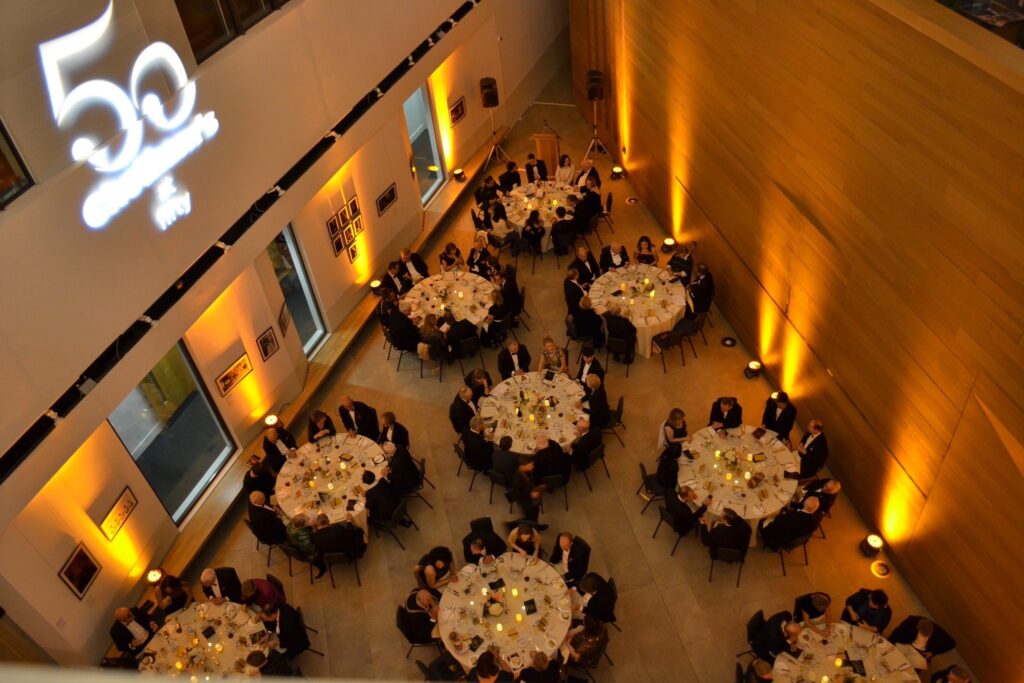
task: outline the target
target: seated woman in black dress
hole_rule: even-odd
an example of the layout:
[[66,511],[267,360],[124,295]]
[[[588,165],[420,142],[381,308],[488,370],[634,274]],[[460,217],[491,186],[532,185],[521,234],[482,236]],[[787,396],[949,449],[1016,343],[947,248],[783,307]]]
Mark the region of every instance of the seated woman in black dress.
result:
[[508,546],[510,552],[517,552],[525,556],[537,558],[540,552],[542,541],[539,531],[531,525],[524,523],[515,528],[510,534],[508,538]]
[[653,265],[657,265],[658,260],[658,256],[649,237],[645,235],[639,239],[634,255],[634,261],[641,264]]
[[437,315],[428,313],[425,317],[419,329],[420,339],[421,343],[426,344],[429,350],[429,355],[432,360],[453,360],[453,356],[448,349],[447,342],[444,334],[437,325]]
[[308,432],[308,440],[313,443],[318,439],[328,436],[332,436],[336,434],[336,430],[331,418],[322,411],[317,410],[309,419]]
[[663,424],[662,428],[664,435],[662,441],[666,444],[681,444],[688,441],[687,434],[687,428],[685,420],[685,412],[678,408],[673,408],[670,412],[668,418]]
[[447,272],[460,269],[465,265],[461,253],[457,246],[453,242],[449,242],[445,247],[443,252],[439,256],[440,266],[441,272]]
[[440,589],[456,579],[453,564],[453,555],[451,550],[446,547],[440,546],[433,548],[421,558],[413,570],[419,587],[427,590],[436,597],[441,598]]
[[192,602],[192,597],[188,589],[188,584],[178,577],[166,574],[161,580],[157,587],[158,606],[164,615],[167,615],[185,608]]
[[542,243],[545,233],[545,228],[538,210],[532,210],[529,215],[524,225],[522,236],[528,240],[537,253],[541,253],[542,247]]

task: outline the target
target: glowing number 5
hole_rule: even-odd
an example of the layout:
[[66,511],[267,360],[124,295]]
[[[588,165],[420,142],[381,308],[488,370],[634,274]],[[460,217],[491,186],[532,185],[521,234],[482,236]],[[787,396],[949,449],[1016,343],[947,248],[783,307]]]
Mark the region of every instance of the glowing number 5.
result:
[[[101,41],[110,27],[113,5],[111,0],[102,15],[92,23],[58,38],[40,44],[39,51],[53,115],[59,127],[64,128],[76,119],[83,110],[93,105],[108,106],[117,117],[121,130],[125,132],[123,145],[119,154],[112,156],[109,149],[98,149],[100,142],[92,137],[83,136],[73,140],[70,153],[77,162],[86,159],[97,171],[109,173],[125,169],[138,156],[143,140],[143,122],[140,116],[146,116],[155,127],[162,130],[173,130],[186,121],[195,107],[196,85],[188,81],[183,63],[171,47],[163,42],[152,43],[136,59],[130,75],[130,95],[111,81],[93,79],[79,85],[66,94],[61,65],[79,55],[78,63]],[[179,91],[180,105],[174,116],[167,117],[158,96],[152,92],[141,96],[139,90],[142,79],[162,62],[170,74],[173,89]]]

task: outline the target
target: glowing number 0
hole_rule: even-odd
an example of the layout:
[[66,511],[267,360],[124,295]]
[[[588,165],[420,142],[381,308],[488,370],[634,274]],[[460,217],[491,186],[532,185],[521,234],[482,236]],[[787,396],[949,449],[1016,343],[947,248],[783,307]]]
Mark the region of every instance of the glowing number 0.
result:
[[[94,104],[104,105],[113,110],[125,135],[121,152],[112,157],[109,149],[97,150],[99,143],[95,138],[84,136],[73,140],[70,153],[77,162],[86,159],[99,172],[109,173],[126,169],[139,153],[143,139],[143,121],[138,117],[146,115],[154,126],[162,130],[173,130],[183,124],[193,112],[196,96],[196,85],[188,81],[184,66],[179,57],[169,45],[160,42],[149,45],[136,59],[131,72],[130,95],[111,81],[93,79],[81,84],[66,94],[61,63],[90,50],[102,40],[110,26],[113,4],[111,0],[103,14],[92,23],[65,35],[41,44],[39,50],[53,115],[59,127],[65,127],[75,120],[82,110]],[[164,62],[172,81],[172,87],[180,92],[180,106],[173,116],[168,118],[157,95],[149,92],[140,98],[139,87],[145,75],[158,66]]]

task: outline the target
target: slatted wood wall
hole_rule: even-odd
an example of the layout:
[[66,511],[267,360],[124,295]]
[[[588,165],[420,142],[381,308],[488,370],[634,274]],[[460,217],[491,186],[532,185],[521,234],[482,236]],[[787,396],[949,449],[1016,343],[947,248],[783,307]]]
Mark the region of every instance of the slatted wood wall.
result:
[[[799,2],[675,0],[570,0],[574,90],[581,113],[590,118],[584,71],[601,67],[610,78],[599,117],[600,135],[616,152],[645,203],[675,235],[696,240],[718,283],[717,304],[748,347],[761,355],[774,382],[796,396],[803,417],[824,418],[834,453],[830,463],[864,517],[886,535],[899,567],[936,617],[955,633],[963,655],[984,681],[1019,681],[1024,618],[1021,571],[1024,562],[1024,142],[1024,77],[1024,55],[950,13],[946,40],[921,29],[915,17],[948,10],[929,0],[803,0]],[[1010,77],[987,68],[994,62],[1009,68]]]

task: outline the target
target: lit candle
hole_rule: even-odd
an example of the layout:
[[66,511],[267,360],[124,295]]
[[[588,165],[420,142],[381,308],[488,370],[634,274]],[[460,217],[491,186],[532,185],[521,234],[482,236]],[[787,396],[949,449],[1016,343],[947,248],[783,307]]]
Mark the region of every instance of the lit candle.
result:
[[544,399],[543,403],[546,407],[551,405],[549,399]]
[[501,623],[497,623],[495,628],[497,632],[502,632],[503,630],[503,626]]
[[747,457],[748,462],[752,462],[753,460],[753,454],[751,453],[749,453]]
[[180,671],[182,670],[184,665],[182,661],[178,660],[179,661],[176,661],[174,666],[176,670]]
[[216,652],[221,653],[223,650],[223,646],[221,643],[217,643],[214,648]]
[[343,471],[347,469],[347,466],[345,462],[341,462],[339,466],[339,470],[342,471]]
[[838,668],[842,667],[843,663],[843,658],[841,657],[836,657],[834,663],[837,668]]
[[518,624],[522,622],[524,617],[522,613],[516,613],[515,616],[515,620]]
[[744,478],[745,480],[749,480],[751,477],[751,472],[749,471],[745,471],[744,474]]
[[458,297],[459,299],[463,299],[464,297],[464,295],[462,291],[458,292]]
[[485,597],[487,596],[488,592],[486,587],[481,589],[481,595]]
[[733,476],[731,472],[727,472],[725,476],[725,477],[727,481],[731,481],[733,478]]
[[721,457],[721,452],[720,450],[716,450],[715,453],[715,457],[716,459]]
[[629,298],[629,305],[635,305],[635,300],[631,298],[630,300]]
[[311,479],[309,483],[310,488],[314,488],[316,487],[316,483],[315,478],[313,479]]
[[649,295],[651,299],[654,299],[656,294],[655,290],[652,290]]
[[536,418],[535,419],[535,415],[531,413],[529,416],[529,420],[530,422],[534,422]]
[[519,593],[518,589],[516,588],[512,588],[511,593],[513,597],[518,597]]
[[333,483],[329,482],[327,487],[329,491],[333,491],[334,489]]
[[650,282],[649,278],[644,277],[643,283],[645,286],[649,284]]

